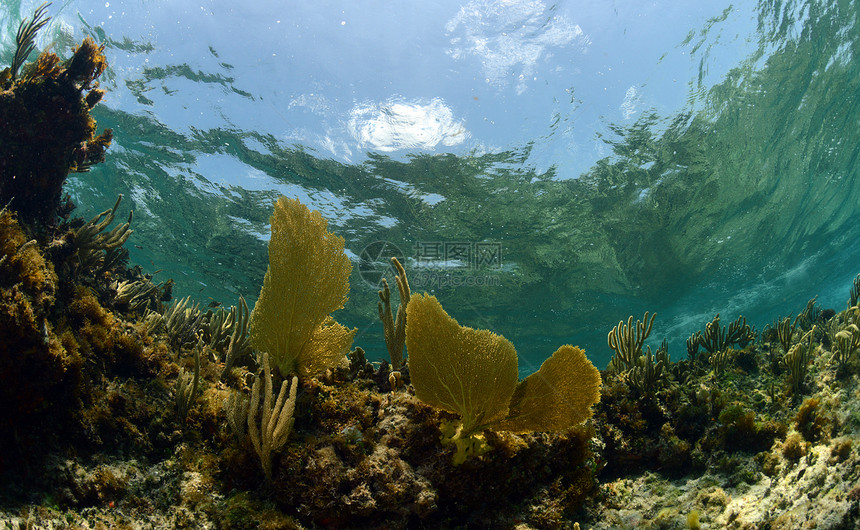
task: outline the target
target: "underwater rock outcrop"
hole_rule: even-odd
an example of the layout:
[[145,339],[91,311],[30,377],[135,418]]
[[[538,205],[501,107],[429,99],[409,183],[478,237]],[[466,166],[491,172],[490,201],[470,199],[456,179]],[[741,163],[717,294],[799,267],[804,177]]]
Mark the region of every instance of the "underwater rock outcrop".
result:
[[[75,375],[80,369],[81,359],[76,351],[67,352],[51,329],[48,319],[54,305],[58,279],[52,264],[45,260],[37,245],[26,237],[9,209],[4,207],[0,212],[0,408],[0,431],[11,435],[31,415],[38,415],[51,407],[55,399],[68,399],[73,397],[76,386]],[[0,443],[9,441],[6,435],[0,435]]]
[[0,72],[0,277],[0,475],[10,469],[29,468],[60,441],[103,440],[97,435],[94,388],[104,373],[147,373],[149,369],[138,335],[128,323],[111,311],[117,291],[112,285],[140,280],[140,274],[126,269],[128,253],[121,247],[130,234],[128,223],[103,234],[120,203],[88,223],[67,219],[74,206],[68,198],[61,200],[62,188],[69,171],[86,171],[90,165],[102,161],[105,148],[110,144],[111,130],[95,137],[96,124],[89,112],[104,95],[95,82],[106,67],[103,48],[87,37],[65,63],[55,53],[43,52],[34,63],[23,64],[34,47],[35,33],[49,21],[44,15],[47,5],[41,6],[30,21],[22,24],[17,37],[17,49],[11,66]]
[[97,80],[105,70],[106,64],[103,48],[88,37],[75,49],[72,57],[64,63],[55,53],[43,52],[35,62],[24,66],[19,77],[16,71],[31,49],[35,32],[47,22],[40,7],[29,25],[23,23],[18,35],[16,63],[0,72],[0,122],[4,129],[0,149],[0,205],[11,203],[21,222],[41,226],[54,226],[58,215],[67,217],[72,207],[69,201],[62,201],[62,188],[69,172],[86,172],[91,165],[104,161],[104,153],[112,139],[112,129],[107,129],[96,136],[96,123],[89,112],[103,97],[104,91],[98,88]]

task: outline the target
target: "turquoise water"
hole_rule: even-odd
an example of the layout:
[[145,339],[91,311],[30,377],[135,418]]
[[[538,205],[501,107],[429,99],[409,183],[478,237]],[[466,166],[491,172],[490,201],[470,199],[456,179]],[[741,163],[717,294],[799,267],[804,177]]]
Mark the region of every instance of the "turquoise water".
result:
[[[130,258],[159,279],[175,278],[176,294],[233,304],[240,293],[255,300],[267,263],[268,216],[278,194],[294,196],[321,212],[344,239],[354,266],[349,303],[335,318],[360,330],[355,341],[377,359],[386,355],[376,308],[378,265],[360,259],[396,251],[403,257],[415,291],[431,291],[463,325],[493,329],[516,344],[526,374],[564,342],[583,346],[598,367],[609,361],[606,333],[621,319],[657,310],[651,345],[668,338],[673,360],[685,357],[684,340],[719,312],[725,322],[742,314],[760,330],[777,316],[798,313],[814,295],[822,306],[843,309],[853,277],[860,271],[859,175],[860,93],[858,5],[854,1],[702,2],[687,8],[676,2],[619,2],[597,8],[588,2],[442,2],[394,13],[381,3],[326,2],[286,7],[263,1],[244,9],[225,2],[96,2],[71,0],[48,9],[55,19],[36,42],[65,56],[87,34],[105,45],[109,66],[102,83],[108,94],[94,112],[100,128],[113,127],[115,139],[106,163],[66,183],[83,217],[112,206],[118,192],[126,195],[121,210],[135,209]],[[39,3],[12,1],[0,8],[0,61],[10,63],[16,27]]]

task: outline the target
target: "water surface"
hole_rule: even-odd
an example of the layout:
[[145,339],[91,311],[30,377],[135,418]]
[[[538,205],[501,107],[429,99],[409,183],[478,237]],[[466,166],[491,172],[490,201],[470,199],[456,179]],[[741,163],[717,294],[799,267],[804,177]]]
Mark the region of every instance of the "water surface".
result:
[[[225,1],[163,2],[69,0],[49,7],[53,20],[37,43],[64,56],[87,34],[103,44],[110,65],[101,82],[108,93],[94,113],[100,128],[113,127],[116,136],[105,163],[66,184],[84,217],[112,206],[118,192],[126,196],[122,209],[135,208],[134,233],[128,244],[133,260],[160,279],[175,278],[177,294],[234,303],[240,293],[253,302],[265,273],[270,205],[282,193],[320,210],[345,242],[354,264],[350,301],[335,318],[360,330],[356,342],[377,359],[386,355],[376,308],[375,265],[360,259],[399,251],[417,291],[431,291],[461,323],[502,333],[516,345],[526,374],[563,343],[581,344],[600,367],[610,359],[605,335],[617,321],[648,310],[659,312],[650,343],[669,338],[673,360],[685,357],[684,340],[719,312],[725,322],[743,313],[760,330],[777,316],[797,312],[815,295],[823,306],[843,309],[858,265],[858,159],[860,124],[857,3],[853,1],[632,2],[453,1],[397,6],[381,2],[256,2],[246,7]],[[14,0],[0,8],[0,61],[10,63],[17,26],[39,3]]]

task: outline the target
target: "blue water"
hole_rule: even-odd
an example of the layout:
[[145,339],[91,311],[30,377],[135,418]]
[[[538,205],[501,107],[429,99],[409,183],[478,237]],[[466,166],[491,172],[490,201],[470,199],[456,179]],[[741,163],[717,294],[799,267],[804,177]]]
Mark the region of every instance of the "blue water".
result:
[[[657,310],[651,344],[668,339],[673,360],[685,357],[684,340],[719,312],[724,322],[743,314],[760,330],[777,316],[799,312],[814,295],[822,306],[844,309],[852,278],[860,271],[858,154],[860,147],[859,5],[854,1],[557,2],[530,0],[406,3],[394,10],[385,2],[255,2],[247,7],[224,1],[137,2],[70,0],[49,7],[53,19],[36,44],[65,56],[87,34],[103,44],[110,65],[101,82],[108,94],[94,112],[100,128],[115,129],[107,162],[69,180],[66,187],[84,218],[111,206],[119,193],[126,195],[121,210],[135,209],[130,258],[160,279],[175,278],[176,294],[233,304],[241,293],[252,302],[258,294],[267,261],[268,216],[278,194],[293,196],[321,211],[345,242],[354,266],[349,302],[335,319],[360,330],[355,341],[377,359],[386,355],[376,308],[378,267],[359,258],[400,253],[416,291],[431,291],[461,323],[502,333],[516,345],[526,374],[564,342],[583,346],[597,366],[609,361],[606,333],[622,318]],[[13,0],[0,6],[0,63],[10,63],[17,26],[40,2]]]

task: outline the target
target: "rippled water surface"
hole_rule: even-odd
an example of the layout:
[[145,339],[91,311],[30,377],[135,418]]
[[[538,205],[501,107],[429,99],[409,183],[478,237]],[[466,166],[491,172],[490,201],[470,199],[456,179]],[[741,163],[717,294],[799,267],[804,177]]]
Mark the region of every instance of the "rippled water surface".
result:
[[[580,344],[600,367],[610,359],[605,334],[623,317],[658,311],[651,343],[668,338],[673,359],[685,357],[684,339],[719,312],[725,321],[743,313],[760,330],[776,316],[796,313],[815,295],[823,306],[844,309],[860,252],[858,157],[860,146],[859,10],[855,1],[547,2],[528,0],[400,3],[380,2],[229,2],[68,0],[49,7],[53,19],[37,43],[64,56],[87,34],[104,44],[109,65],[101,84],[109,92],[94,113],[100,128],[113,127],[116,136],[105,163],[67,183],[83,217],[110,207],[120,192],[126,196],[122,209],[135,209],[131,258],[160,279],[175,278],[177,294],[234,304],[239,294],[255,300],[267,262],[268,218],[277,195],[297,197],[329,219],[331,229],[343,237],[354,266],[349,303],[335,318],[360,330],[356,342],[378,359],[386,355],[376,307],[379,264],[359,259],[396,253],[403,257],[415,291],[431,291],[461,323],[502,333],[518,347],[522,372],[531,372],[562,343]],[[39,3],[15,0],[0,6],[0,62],[10,63],[17,26]]]

